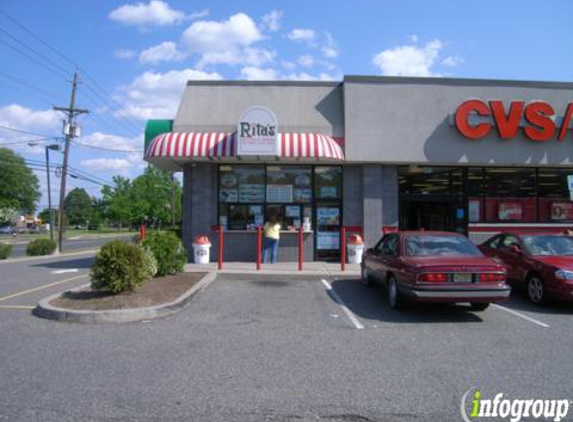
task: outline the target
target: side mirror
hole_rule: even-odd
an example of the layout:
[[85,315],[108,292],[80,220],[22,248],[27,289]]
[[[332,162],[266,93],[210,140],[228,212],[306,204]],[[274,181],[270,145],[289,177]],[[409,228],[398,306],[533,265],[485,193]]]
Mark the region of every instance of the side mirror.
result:
[[510,245],[508,249],[510,252],[521,256],[522,252],[521,248],[517,245],[513,244],[514,245]]

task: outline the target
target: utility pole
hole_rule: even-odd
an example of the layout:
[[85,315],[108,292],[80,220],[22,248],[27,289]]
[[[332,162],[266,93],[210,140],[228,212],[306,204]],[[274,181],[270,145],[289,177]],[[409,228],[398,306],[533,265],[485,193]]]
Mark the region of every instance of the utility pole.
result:
[[75,101],[78,75],[76,70],[72,84],[72,89],[69,108],[63,107],[53,107],[54,110],[61,111],[67,114],[67,119],[64,125],[65,142],[64,153],[64,158],[61,176],[61,181],[59,205],[58,224],[58,252],[63,252],[63,237],[65,217],[65,200],[66,182],[70,144],[73,137],[78,137],[74,120],[76,116],[84,113],[88,113],[88,110],[75,108]]
[[47,183],[48,193],[48,204],[50,223],[50,238],[53,242],[54,238],[53,232],[54,228],[54,211],[52,207],[51,195],[50,176],[49,152],[50,149],[60,151],[60,144],[52,144],[45,146],[46,162]]

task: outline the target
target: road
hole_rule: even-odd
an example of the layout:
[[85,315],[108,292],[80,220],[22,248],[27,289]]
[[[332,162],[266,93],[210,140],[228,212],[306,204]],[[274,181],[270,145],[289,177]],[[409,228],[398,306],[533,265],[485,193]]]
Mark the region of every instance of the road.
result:
[[[132,234],[108,235],[95,237],[89,236],[78,236],[67,239],[64,240],[64,252],[72,252],[87,249],[95,249],[114,239],[131,239],[136,233],[130,233]],[[30,240],[11,239],[7,241],[13,245],[13,250],[11,258],[17,258],[26,256],[26,247]],[[6,241],[6,239],[0,238],[0,241]]]
[[[363,287],[357,280],[284,276],[222,275],[178,314],[157,320],[117,325],[84,325],[43,320],[31,315],[31,309],[41,297],[87,282],[85,275],[92,259],[89,255],[79,257],[33,261],[19,264],[0,264],[0,333],[1,339],[0,420],[13,421],[222,421],[461,421],[460,406],[462,395],[472,387],[480,388],[485,399],[501,393],[510,398],[573,398],[573,380],[570,373],[571,361],[573,306],[561,303],[548,308],[536,308],[528,304],[523,295],[516,295],[507,303],[475,314],[463,306],[411,306],[400,312],[387,308],[382,289]],[[63,269],[74,272],[55,274]]]

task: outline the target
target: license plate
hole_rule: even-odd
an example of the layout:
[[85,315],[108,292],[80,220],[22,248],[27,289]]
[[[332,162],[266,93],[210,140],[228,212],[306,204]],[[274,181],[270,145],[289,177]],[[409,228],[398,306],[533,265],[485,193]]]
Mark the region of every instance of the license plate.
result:
[[470,273],[457,273],[453,275],[453,281],[457,283],[471,283],[472,281],[472,274]]

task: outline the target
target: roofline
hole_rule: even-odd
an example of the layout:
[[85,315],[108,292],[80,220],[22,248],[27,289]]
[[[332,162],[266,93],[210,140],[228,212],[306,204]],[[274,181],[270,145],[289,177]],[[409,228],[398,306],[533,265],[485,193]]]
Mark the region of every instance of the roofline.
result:
[[342,85],[342,81],[299,81],[279,80],[281,81],[273,80],[254,81],[246,80],[188,80],[186,85],[189,86],[291,86],[314,87],[336,87]]
[[573,89],[573,82],[541,81],[501,79],[456,78],[428,77],[412,77],[390,76],[373,76],[351,75],[345,75],[342,83],[377,83],[400,84],[448,85],[459,86],[513,86],[535,88]]

